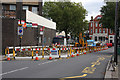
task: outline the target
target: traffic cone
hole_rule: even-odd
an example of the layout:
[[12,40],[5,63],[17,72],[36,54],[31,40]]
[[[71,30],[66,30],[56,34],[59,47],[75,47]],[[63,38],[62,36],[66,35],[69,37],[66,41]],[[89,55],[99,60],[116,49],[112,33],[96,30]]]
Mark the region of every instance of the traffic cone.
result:
[[86,54],[86,50],[84,50],[84,54]]
[[10,61],[9,49],[8,50],[8,54],[7,61]]
[[91,50],[90,48],[90,52],[91,54]]
[[100,47],[99,50],[100,51],[101,51]]
[[96,49],[94,49],[94,52],[96,52]]
[[98,47],[97,50],[98,52]]
[[38,55],[38,51],[36,51],[36,56],[35,60],[39,60]]
[[108,46],[105,48],[108,49]]
[[75,57],[74,56],[73,54],[75,53],[73,51],[71,57]]
[[75,56],[79,56],[79,51],[77,49],[77,55]]
[[50,51],[49,61],[50,60],[52,60],[51,53]]

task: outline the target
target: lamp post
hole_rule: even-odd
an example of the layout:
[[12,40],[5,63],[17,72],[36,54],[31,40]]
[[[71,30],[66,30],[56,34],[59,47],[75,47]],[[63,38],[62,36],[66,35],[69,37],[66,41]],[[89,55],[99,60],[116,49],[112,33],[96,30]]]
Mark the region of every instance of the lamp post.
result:
[[118,40],[117,39],[117,35],[118,23],[118,0],[116,0],[116,4],[115,13],[115,32],[114,45],[115,43],[114,48],[114,61],[116,64],[117,66],[117,61],[118,63],[117,58],[117,44]]

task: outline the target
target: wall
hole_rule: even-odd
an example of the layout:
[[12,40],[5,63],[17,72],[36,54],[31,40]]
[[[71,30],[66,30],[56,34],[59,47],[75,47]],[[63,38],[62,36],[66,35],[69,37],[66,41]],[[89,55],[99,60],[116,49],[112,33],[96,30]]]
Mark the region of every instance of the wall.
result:
[[15,35],[14,25],[15,19],[12,19],[8,18],[10,19],[4,18],[2,20],[2,49],[4,49],[8,46],[13,46],[14,44],[14,33]]

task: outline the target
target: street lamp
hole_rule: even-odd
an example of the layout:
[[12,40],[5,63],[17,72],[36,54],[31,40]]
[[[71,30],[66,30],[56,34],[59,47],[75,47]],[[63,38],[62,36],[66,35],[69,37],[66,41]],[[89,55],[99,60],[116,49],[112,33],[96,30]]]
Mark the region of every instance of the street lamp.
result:
[[114,45],[115,43],[114,48],[114,63],[115,61],[117,66],[117,44],[118,40],[117,39],[117,35],[118,23],[118,0],[116,0],[116,4],[115,13],[115,32]]

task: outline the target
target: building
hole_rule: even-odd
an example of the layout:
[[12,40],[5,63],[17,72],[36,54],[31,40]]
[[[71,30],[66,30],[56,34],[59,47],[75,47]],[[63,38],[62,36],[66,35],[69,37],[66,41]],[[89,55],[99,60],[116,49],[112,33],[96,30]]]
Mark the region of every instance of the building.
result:
[[[53,37],[57,36],[56,35],[56,23],[43,17],[42,16],[42,2],[28,3],[22,2],[24,3],[20,2],[12,2],[7,3],[2,3],[2,17],[1,15],[2,19],[2,49],[4,50],[6,47],[11,46],[20,46],[20,36],[18,34],[18,21],[20,20],[20,16],[22,21],[25,21],[25,23],[37,24],[37,27],[31,27],[23,28],[23,35],[21,41],[21,46],[43,46],[41,45],[47,46],[52,45]],[[42,35],[40,35],[40,29],[42,28],[45,27],[44,30],[44,34]]]
[[100,20],[102,16],[100,15],[96,16],[93,20],[93,17],[91,17],[91,19],[89,23],[89,37],[93,40],[102,42],[103,44],[108,43],[114,43],[114,34],[112,29],[104,28],[103,28],[101,23],[99,23]]

